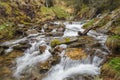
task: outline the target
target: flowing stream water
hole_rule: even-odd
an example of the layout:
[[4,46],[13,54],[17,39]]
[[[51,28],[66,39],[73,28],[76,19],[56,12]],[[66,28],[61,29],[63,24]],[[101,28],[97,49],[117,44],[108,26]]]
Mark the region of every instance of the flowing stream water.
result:
[[[90,56],[89,55],[86,59],[78,60],[72,60],[66,56],[65,55],[65,51],[64,51],[60,54],[61,58],[60,63],[52,67],[46,74],[46,76],[41,80],[70,80],[67,78],[71,78],[73,80],[85,80],[81,77],[84,76],[92,76],[92,77],[96,76],[100,74],[100,68],[99,66],[103,59],[96,56],[93,57],[93,60],[91,64],[90,60]],[[49,58],[52,56],[50,52],[49,53],[49,49],[51,49],[49,42],[51,38],[52,37],[45,37],[44,35],[32,34],[27,37],[17,40],[3,43],[2,45],[10,45],[10,48],[5,51],[8,52],[12,51],[12,47],[18,44],[19,44],[19,42],[27,40],[30,42],[28,43],[32,45],[29,49],[25,50],[24,55],[22,57],[18,57],[16,60],[16,64],[14,74],[15,77],[19,79],[20,78],[22,73],[26,71],[29,67],[33,67],[39,62],[43,63],[44,62]],[[72,22],[72,24],[68,23],[69,22],[64,22],[66,29],[64,33],[63,37],[67,37],[78,36],[78,33],[76,32],[80,31],[82,32],[85,30],[83,29],[82,28],[83,24],[80,22]],[[88,31],[88,35],[93,37],[97,40],[98,40],[101,45],[106,49],[107,49],[104,44],[107,38],[107,35],[100,33],[98,33],[94,31],[90,31],[89,33]],[[39,46],[41,45],[46,45],[47,47],[44,53],[42,54],[40,54],[39,50]],[[59,46],[62,47],[67,48],[67,45],[63,44]],[[58,25],[62,22],[56,22],[53,24],[58,24]],[[80,77],[79,78],[75,78],[76,75],[80,75]],[[44,33],[44,29],[42,29],[43,34]],[[105,52],[105,54],[109,54],[107,53]],[[54,29],[53,32],[55,31]],[[97,50],[100,51],[102,50]],[[33,37],[30,37],[31,36]]]

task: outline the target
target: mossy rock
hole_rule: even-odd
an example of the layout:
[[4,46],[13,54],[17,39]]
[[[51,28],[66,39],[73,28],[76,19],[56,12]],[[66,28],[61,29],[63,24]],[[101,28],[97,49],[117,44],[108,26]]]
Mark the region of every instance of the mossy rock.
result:
[[55,39],[51,41],[51,46],[54,47],[61,44],[61,41],[57,39]]
[[76,37],[63,37],[65,38],[60,38],[56,39],[58,38],[51,40],[51,46],[54,47],[61,44],[70,44],[77,41],[79,39]]
[[83,59],[87,57],[85,52],[83,52],[85,51],[79,48],[68,48],[67,50],[66,48],[66,53],[65,54],[70,58],[74,60],[78,60]]
[[112,53],[119,53],[120,54],[119,50],[120,52],[120,36],[116,35],[113,36],[109,36],[106,41],[106,43],[105,43],[107,47],[111,50]]

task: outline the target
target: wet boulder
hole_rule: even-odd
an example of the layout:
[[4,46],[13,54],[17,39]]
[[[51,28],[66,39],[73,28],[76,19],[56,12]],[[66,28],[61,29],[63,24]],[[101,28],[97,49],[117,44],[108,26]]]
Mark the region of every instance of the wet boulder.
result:
[[55,55],[49,58],[49,62],[51,65],[52,66],[53,66],[59,63],[61,59],[62,58],[58,55]]
[[40,47],[39,45],[39,49],[40,53],[44,53],[47,47],[46,45],[41,45]]
[[64,24],[62,23],[60,24],[59,24],[57,28],[57,32],[64,32],[65,30],[66,29]]
[[[76,41],[73,42],[68,45],[69,48],[84,48],[88,46],[88,44],[90,44],[94,42],[93,40],[94,39],[88,36],[79,36],[81,37],[77,37]],[[73,36],[73,38],[74,38],[74,37]]]
[[24,51],[32,46],[30,44],[26,44],[24,45],[20,44],[15,46],[12,48],[16,50],[20,50]]
[[50,51],[52,55],[56,55],[60,54],[64,49],[65,51],[65,49],[59,46],[57,46],[53,49],[48,50]]
[[33,30],[29,30],[25,32],[27,35],[34,34],[38,34],[38,31],[34,29]]
[[24,45],[29,44],[29,41],[27,40],[23,41],[22,41],[18,44]]
[[68,45],[69,48],[78,48],[79,47],[84,48],[85,46],[85,44],[83,43],[77,42],[75,42]]
[[50,24],[45,24],[43,27],[43,28],[45,31],[46,32],[50,32],[56,28],[57,27],[53,24],[48,23]]
[[52,36],[53,37],[59,37],[64,35],[64,33],[62,32],[52,32],[48,33],[45,33],[45,36],[48,37]]

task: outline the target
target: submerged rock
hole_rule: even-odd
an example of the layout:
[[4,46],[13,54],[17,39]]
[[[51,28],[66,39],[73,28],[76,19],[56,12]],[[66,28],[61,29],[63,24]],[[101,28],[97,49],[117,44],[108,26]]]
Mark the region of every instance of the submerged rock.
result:
[[39,49],[40,53],[46,52],[45,51],[47,47],[46,45],[42,45],[38,47],[40,48]]
[[81,59],[86,58],[86,53],[84,52],[85,51],[79,48],[70,48],[66,49],[66,50],[65,54],[69,57],[74,60],[78,60]]

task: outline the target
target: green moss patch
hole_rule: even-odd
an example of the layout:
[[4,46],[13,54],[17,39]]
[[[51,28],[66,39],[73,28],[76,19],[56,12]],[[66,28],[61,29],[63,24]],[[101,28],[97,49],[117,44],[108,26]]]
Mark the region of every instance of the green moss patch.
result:
[[51,46],[54,47],[61,44],[61,41],[57,39],[53,39],[51,42]]

